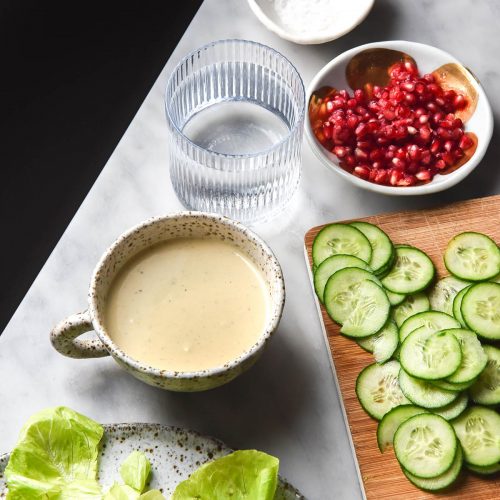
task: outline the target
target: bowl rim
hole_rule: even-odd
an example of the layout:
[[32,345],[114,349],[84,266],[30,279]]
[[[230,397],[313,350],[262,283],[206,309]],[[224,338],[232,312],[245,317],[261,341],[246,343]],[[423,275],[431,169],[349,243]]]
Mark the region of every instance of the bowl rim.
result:
[[[186,141],[189,146],[202,153],[225,159],[235,160],[251,158],[255,158],[272,154],[289,141],[299,129],[302,129],[306,113],[306,94],[304,82],[297,68],[284,54],[269,46],[252,40],[233,38],[215,40],[205,44],[193,50],[183,57],[174,68],[167,81],[163,92],[165,112],[168,124],[174,134],[181,138],[181,140]],[[171,115],[170,108],[167,95],[170,88],[174,83],[175,76],[179,69],[189,60],[193,58],[198,53],[208,49],[217,45],[228,44],[228,43],[249,44],[266,50],[281,59],[290,66],[292,72],[298,80],[300,92],[300,102],[297,102],[297,117],[293,126],[289,129],[284,137],[267,149],[254,153],[232,154],[222,153],[204,148],[200,146],[187,137],[177,125]],[[262,165],[262,169],[267,168]]]
[[368,0],[366,7],[360,13],[348,27],[340,31],[331,32],[322,36],[317,36],[307,35],[301,36],[295,35],[287,31],[269,17],[263,10],[256,0],[247,0],[248,3],[252,11],[263,25],[283,39],[299,44],[306,45],[323,44],[337,39],[347,34],[361,24],[372,10],[375,0]]
[[319,70],[312,79],[307,90],[307,107],[311,96],[318,86],[318,82],[322,79],[335,67],[345,62],[358,52],[372,48],[386,48],[405,51],[410,53],[412,47],[416,47],[423,51],[433,51],[462,66],[469,72],[480,98],[484,103],[485,116],[481,126],[484,128],[484,138],[468,162],[453,172],[446,174],[446,178],[438,183],[431,183],[415,186],[390,186],[380,185],[360,178],[346,171],[326,156],[324,148],[317,140],[312,130],[308,114],[305,119],[305,134],[313,152],[325,167],[341,176],[357,186],[367,190],[383,194],[401,196],[409,196],[435,193],[448,189],[462,181],[475,169],[486,153],[492,136],[494,123],[492,110],[488,99],[480,82],[474,74],[454,56],[439,48],[430,45],[417,42],[401,40],[393,40],[364,44],[353,48],[338,55]]
[[[89,313],[96,333],[98,337],[112,356],[140,373],[165,379],[187,380],[192,379],[205,379],[230,372],[260,351],[276,330],[282,317],[285,300],[285,287],[283,273],[277,257],[265,241],[251,230],[239,222],[219,214],[207,212],[187,211],[182,211],[149,218],[133,226],[121,234],[102,255],[93,271],[88,294]],[[98,314],[97,305],[97,298],[102,292],[99,278],[104,265],[120,245],[139,230],[149,227],[168,220],[179,219],[178,223],[187,218],[196,218],[219,222],[236,231],[246,239],[256,243],[270,261],[273,273],[271,309],[263,332],[251,347],[235,358],[222,365],[207,369],[192,371],[179,371],[157,368],[140,361],[125,353],[111,338],[107,332],[101,314]]]

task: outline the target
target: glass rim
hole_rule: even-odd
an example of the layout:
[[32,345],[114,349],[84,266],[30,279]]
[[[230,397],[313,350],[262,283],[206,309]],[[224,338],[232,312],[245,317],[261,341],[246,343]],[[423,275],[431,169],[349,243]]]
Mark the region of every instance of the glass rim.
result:
[[[174,130],[179,135],[193,147],[198,150],[205,153],[227,159],[241,159],[254,158],[267,155],[278,149],[285,143],[286,143],[302,124],[305,114],[306,105],[305,100],[305,87],[301,75],[293,63],[285,56],[280,52],[270,46],[250,40],[231,38],[213,41],[193,50],[181,59],[175,67],[167,81],[164,94],[165,109],[167,118]],[[180,67],[189,59],[197,53],[208,48],[226,43],[236,43],[243,44],[248,44],[264,48],[268,50],[288,63],[297,77],[302,91],[302,98],[296,123],[289,130],[285,137],[267,149],[256,153],[232,154],[221,153],[204,148],[198,145],[186,136],[179,128],[172,118],[169,109],[167,98],[167,93],[175,75]]]

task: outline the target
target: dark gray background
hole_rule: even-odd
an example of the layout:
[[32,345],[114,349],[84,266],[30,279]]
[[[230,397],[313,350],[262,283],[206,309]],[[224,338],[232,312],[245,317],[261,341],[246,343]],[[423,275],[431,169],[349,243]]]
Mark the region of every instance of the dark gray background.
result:
[[0,124],[2,132],[0,143],[0,162],[2,175],[0,185],[0,211],[2,224],[0,274],[3,285],[0,289],[0,332],[2,331],[103,167],[203,0],[163,1],[112,1],[90,2],[2,0],[0,6]]

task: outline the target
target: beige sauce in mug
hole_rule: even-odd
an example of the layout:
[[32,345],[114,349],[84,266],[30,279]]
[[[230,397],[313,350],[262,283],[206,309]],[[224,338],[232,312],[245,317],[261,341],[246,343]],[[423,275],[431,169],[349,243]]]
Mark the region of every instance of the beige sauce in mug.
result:
[[247,255],[230,242],[196,238],[179,238],[155,245],[141,252],[124,265],[112,283],[108,294],[105,313],[105,323],[108,334],[118,347],[131,357],[151,366],[171,371],[197,371],[221,366],[237,357],[250,348],[263,335],[269,312],[269,292],[261,272]]

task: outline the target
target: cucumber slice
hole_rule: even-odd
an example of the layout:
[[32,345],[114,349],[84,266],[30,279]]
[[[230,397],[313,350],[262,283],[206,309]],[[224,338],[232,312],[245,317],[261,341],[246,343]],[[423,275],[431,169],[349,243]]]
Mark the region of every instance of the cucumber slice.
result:
[[467,326],[482,337],[492,340],[500,340],[500,284],[488,282],[473,285],[463,297],[461,307],[461,312]]
[[398,327],[402,325],[406,319],[420,312],[424,312],[430,310],[430,303],[427,297],[424,293],[419,293],[407,296],[403,303],[393,309],[392,315]]
[[455,236],[448,244],[444,256],[444,263],[449,272],[460,278],[472,281],[484,281],[495,277],[500,271],[500,251],[495,242],[490,238],[483,234],[475,232],[465,232]]
[[467,468],[473,472],[483,475],[489,475],[494,474],[498,472],[500,472],[500,463],[494,465],[482,467],[473,465],[467,464]]
[[368,239],[364,235],[361,231],[347,224],[330,224],[322,229],[317,235],[314,240],[312,248],[312,256],[314,265],[319,266],[328,256],[339,254],[356,256],[367,263],[371,260],[372,249]]
[[468,398],[466,393],[462,393],[457,399],[448,405],[444,406],[444,407],[431,410],[435,414],[439,415],[449,421],[459,416],[467,407],[468,402]]
[[427,410],[411,404],[409,405],[401,405],[394,408],[387,412],[379,423],[377,429],[377,441],[379,449],[383,454],[387,449],[393,445],[394,436],[396,431],[401,424],[413,416],[423,413],[427,413]]
[[462,300],[464,296],[472,285],[469,285],[458,292],[453,301],[452,312],[453,310],[453,316],[460,322],[462,326],[467,327],[467,326],[461,312],[461,308]]
[[441,389],[443,389],[449,391],[460,392],[465,390],[469,388],[474,382],[474,380],[473,380],[469,382],[460,384],[456,384],[448,382],[445,380],[433,380],[432,379],[431,384]]
[[465,457],[465,461],[469,464],[483,467],[498,464],[500,461],[500,415],[493,410],[480,406],[472,406],[465,411],[452,423],[456,434],[462,446]]
[[442,330],[452,328],[460,328],[460,323],[454,318],[442,312],[436,311],[428,311],[424,312],[418,313],[406,319],[400,328],[400,342],[403,342],[410,333],[418,328],[426,326],[428,330],[436,332]]
[[428,491],[438,491],[448,487],[454,483],[458,477],[462,468],[463,462],[463,452],[460,446],[458,444],[456,455],[450,468],[442,474],[434,478],[420,478],[403,469],[403,471],[407,478],[416,486],[421,489]]
[[454,401],[459,396],[459,392],[454,392],[441,389],[435,386],[429,382],[412,377],[401,368],[399,375],[399,384],[402,392],[410,401],[416,405],[429,409],[436,409],[447,405]]
[[452,427],[445,419],[437,415],[429,413],[423,413],[412,417],[401,424],[394,435],[394,450],[397,458],[404,470],[419,478],[434,478],[443,474],[451,467],[454,461],[458,446],[456,437]]
[[470,285],[470,283],[461,280],[453,276],[447,276],[438,281],[430,291],[429,293],[429,297],[431,308],[436,311],[440,311],[453,316],[453,303],[456,296],[462,289]]
[[492,405],[500,404],[500,349],[493,346],[483,345],[483,349],[487,359],[486,367],[479,376],[476,382],[470,387],[470,394],[473,401],[479,404]]
[[359,339],[357,342],[363,349],[374,354],[375,361],[378,363],[383,363],[389,360],[395,352],[399,342],[399,336],[397,327],[393,321],[389,320],[385,326],[377,333],[369,337]]
[[410,403],[401,391],[398,381],[398,375],[400,368],[399,362],[393,360],[383,364],[374,363],[364,368],[357,377],[356,384],[356,394],[361,405],[366,412],[372,417],[379,420],[390,410],[397,406]]
[[383,269],[392,261],[394,253],[394,248],[392,242],[385,232],[375,225],[365,222],[354,222],[349,224],[362,232],[369,241],[372,248],[372,255],[369,264],[372,269],[376,273]]
[[487,362],[487,356],[482,346],[475,333],[469,330],[463,329],[448,329],[447,332],[455,336],[460,346],[462,353],[462,360],[460,366],[452,375],[447,377],[445,381],[455,384],[462,384],[475,380],[484,369]]
[[415,377],[426,380],[435,380],[447,377],[455,373],[459,367],[462,361],[462,354],[459,343],[456,337],[447,330],[441,331],[434,333],[424,326],[409,334],[401,346],[400,355],[400,363],[404,370],[409,374]]
[[324,293],[324,301],[327,312],[333,320],[342,325],[341,332],[347,335],[355,337],[365,337],[378,332],[385,324],[389,316],[390,304],[384,291],[378,284],[378,280],[373,274],[358,268],[346,268],[336,272],[327,282]]
[[329,278],[339,270],[349,267],[359,268],[368,271],[372,271],[368,264],[362,260],[354,256],[337,254],[326,258],[316,269],[314,273],[314,285],[316,293],[320,301],[323,303],[324,289]]
[[407,295],[399,294],[395,293],[388,290],[385,290],[390,303],[392,306],[396,306],[400,304],[405,300],[406,296]]
[[425,289],[430,283],[434,277],[435,269],[431,259],[423,252],[413,247],[398,247],[396,250],[396,260],[390,272],[382,281],[384,287],[393,292],[401,294],[411,294]]
[[391,259],[387,264],[387,265],[380,269],[375,272],[376,276],[380,278],[380,279],[384,277],[388,274],[394,264],[396,253],[394,248]]
[[367,280],[360,283],[357,290],[358,296],[356,300],[351,302],[351,309],[350,313],[341,326],[340,332],[345,335],[352,337],[364,337],[372,335],[382,329],[389,319],[390,311],[390,303],[382,287],[370,280]]

